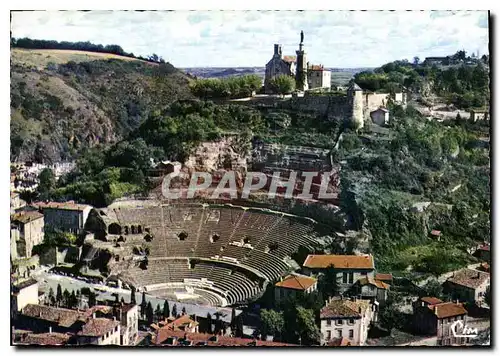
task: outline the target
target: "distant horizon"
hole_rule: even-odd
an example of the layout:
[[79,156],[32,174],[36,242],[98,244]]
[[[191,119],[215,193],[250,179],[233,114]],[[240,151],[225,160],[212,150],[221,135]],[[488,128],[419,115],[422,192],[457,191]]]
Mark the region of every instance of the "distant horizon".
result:
[[322,64],[328,68],[352,69],[361,68],[375,68],[392,61],[406,59],[411,62],[416,55],[422,60],[426,57],[450,55],[464,49],[468,53],[489,54],[488,11],[255,11],[91,11],[12,11],[11,30],[12,37],[76,42],[85,41],[104,45],[117,44],[125,50],[144,57],[155,53],[178,68],[214,68],[263,67],[273,57],[273,47],[276,42],[282,45],[284,55],[294,55],[299,43],[300,30],[304,30],[307,59],[311,64]]

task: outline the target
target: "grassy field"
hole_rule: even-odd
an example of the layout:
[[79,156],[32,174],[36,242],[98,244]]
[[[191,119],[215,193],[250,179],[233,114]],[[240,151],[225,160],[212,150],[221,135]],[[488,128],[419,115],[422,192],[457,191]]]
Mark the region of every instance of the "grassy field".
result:
[[[77,63],[95,60],[116,59],[127,61],[138,61],[138,59],[121,56],[113,54],[71,50],[45,50],[47,49],[38,50],[14,48],[15,49],[11,49],[11,59],[12,63],[21,64],[21,65],[35,67],[39,69],[46,68],[49,63],[60,64],[68,63],[69,61],[73,61]],[[143,62],[150,63],[145,61]]]

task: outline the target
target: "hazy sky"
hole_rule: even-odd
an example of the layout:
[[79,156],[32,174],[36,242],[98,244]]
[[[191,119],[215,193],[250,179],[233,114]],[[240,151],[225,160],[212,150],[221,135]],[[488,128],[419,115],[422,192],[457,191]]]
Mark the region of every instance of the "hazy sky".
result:
[[310,62],[331,67],[375,67],[396,59],[446,55],[464,49],[469,53],[479,51],[481,55],[488,52],[488,13],[484,11],[392,11],[177,11],[143,12],[121,11],[92,11],[88,12],[66,11],[12,12],[12,36],[62,41],[88,41],[98,44],[119,44],[125,51],[140,55],[157,54],[178,67],[229,66],[264,66],[273,55],[273,43],[282,43],[284,54],[294,55],[300,40],[300,30],[305,32],[305,48]]

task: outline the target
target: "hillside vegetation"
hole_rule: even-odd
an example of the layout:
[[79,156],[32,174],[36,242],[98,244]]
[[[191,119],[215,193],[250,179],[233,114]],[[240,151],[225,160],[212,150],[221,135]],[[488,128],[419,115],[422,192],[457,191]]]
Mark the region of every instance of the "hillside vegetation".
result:
[[45,163],[72,159],[84,148],[92,147],[100,143],[111,143],[121,139],[141,124],[150,113],[159,110],[180,99],[188,99],[192,97],[189,87],[189,78],[169,63],[160,63],[156,64],[111,54],[76,51],[54,50],[30,50],[13,48],[11,54],[11,161],[19,160],[24,161],[30,160]]

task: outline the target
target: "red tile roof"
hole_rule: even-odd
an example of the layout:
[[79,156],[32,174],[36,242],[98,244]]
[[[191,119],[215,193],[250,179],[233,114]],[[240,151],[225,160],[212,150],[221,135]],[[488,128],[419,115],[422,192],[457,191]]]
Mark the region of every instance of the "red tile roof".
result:
[[170,338],[176,338],[178,342],[174,345],[170,346],[180,346],[179,341],[184,340],[191,341],[193,346],[197,346],[197,344],[202,344],[206,346],[257,346],[272,347],[293,346],[297,345],[277,342],[266,341],[224,336],[220,336],[215,337],[215,335],[204,333],[192,333],[181,331],[176,331],[165,328],[162,328],[156,332],[156,339],[154,343],[159,346],[166,345],[166,341]]
[[348,299],[337,299],[333,299],[333,300],[320,310],[320,318],[324,319],[333,318],[360,318],[362,317],[361,313],[371,306],[368,300],[360,300],[352,301]]
[[45,333],[35,334],[31,333],[27,335],[21,343],[27,345],[50,345],[54,346],[59,345],[64,345],[68,342],[72,335],[60,333],[51,332],[53,333]]
[[304,291],[308,289],[318,281],[311,277],[293,274],[287,276],[281,281],[276,283],[275,286],[278,287],[291,289],[300,290]]
[[40,213],[36,211],[24,211],[22,212],[16,213],[12,215],[11,216],[11,220],[17,222],[19,222],[24,224],[40,219],[44,217],[43,214]]
[[68,328],[70,327],[78,321],[85,321],[85,317],[83,313],[75,310],[66,309],[47,306],[42,305],[28,304],[22,310],[22,314],[29,317],[56,323],[60,326]]
[[463,269],[454,273],[453,276],[448,279],[447,282],[462,286],[469,288],[475,289],[477,288],[490,279],[490,274],[488,273],[470,269]]
[[433,305],[429,305],[428,308],[432,310],[436,315],[438,319],[448,318],[451,317],[463,315],[467,314],[467,310],[464,308],[462,303],[446,302],[448,303],[442,303]]
[[310,71],[321,71],[325,70],[323,65],[311,65],[309,68]]
[[78,333],[79,336],[86,336],[97,337],[105,335],[108,332],[113,332],[114,328],[120,324],[118,321],[105,318],[90,318],[87,322]]
[[372,255],[361,256],[355,255],[308,255],[303,265],[304,267],[311,268],[327,268],[332,265],[337,269],[374,269],[374,264]]
[[393,278],[392,274],[388,273],[379,273],[375,274],[375,280],[386,281],[392,281],[393,279]]
[[443,303],[443,301],[438,298],[434,297],[422,297],[421,300],[431,305]]
[[185,314],[172,321],[166,323],[163,327],[168,329],[171,330],[181,329],[185,327],[192,328],[198,325],[199,323],[191,319],[191,317],[187,314]]
[[379,280],[376,280],[372,278],[368,277],[365,277],[358,280],[361,285],[366,285],[368,284],[373,285],[380,289],[389,289],[389,285]]
[[284,56],[283,57],[283,61],[290,63],[291,62],[296,62],[297,58],[298,57],[290,55],[286,55]]
[[490,273],[490,267],[488,263],[486,262],[484,263],[482,263],[479,268],[483,271],[489,273]]
[[484,245],[480,247],[479,246],[479,250],[488,251],[490,251],[490,245]]

